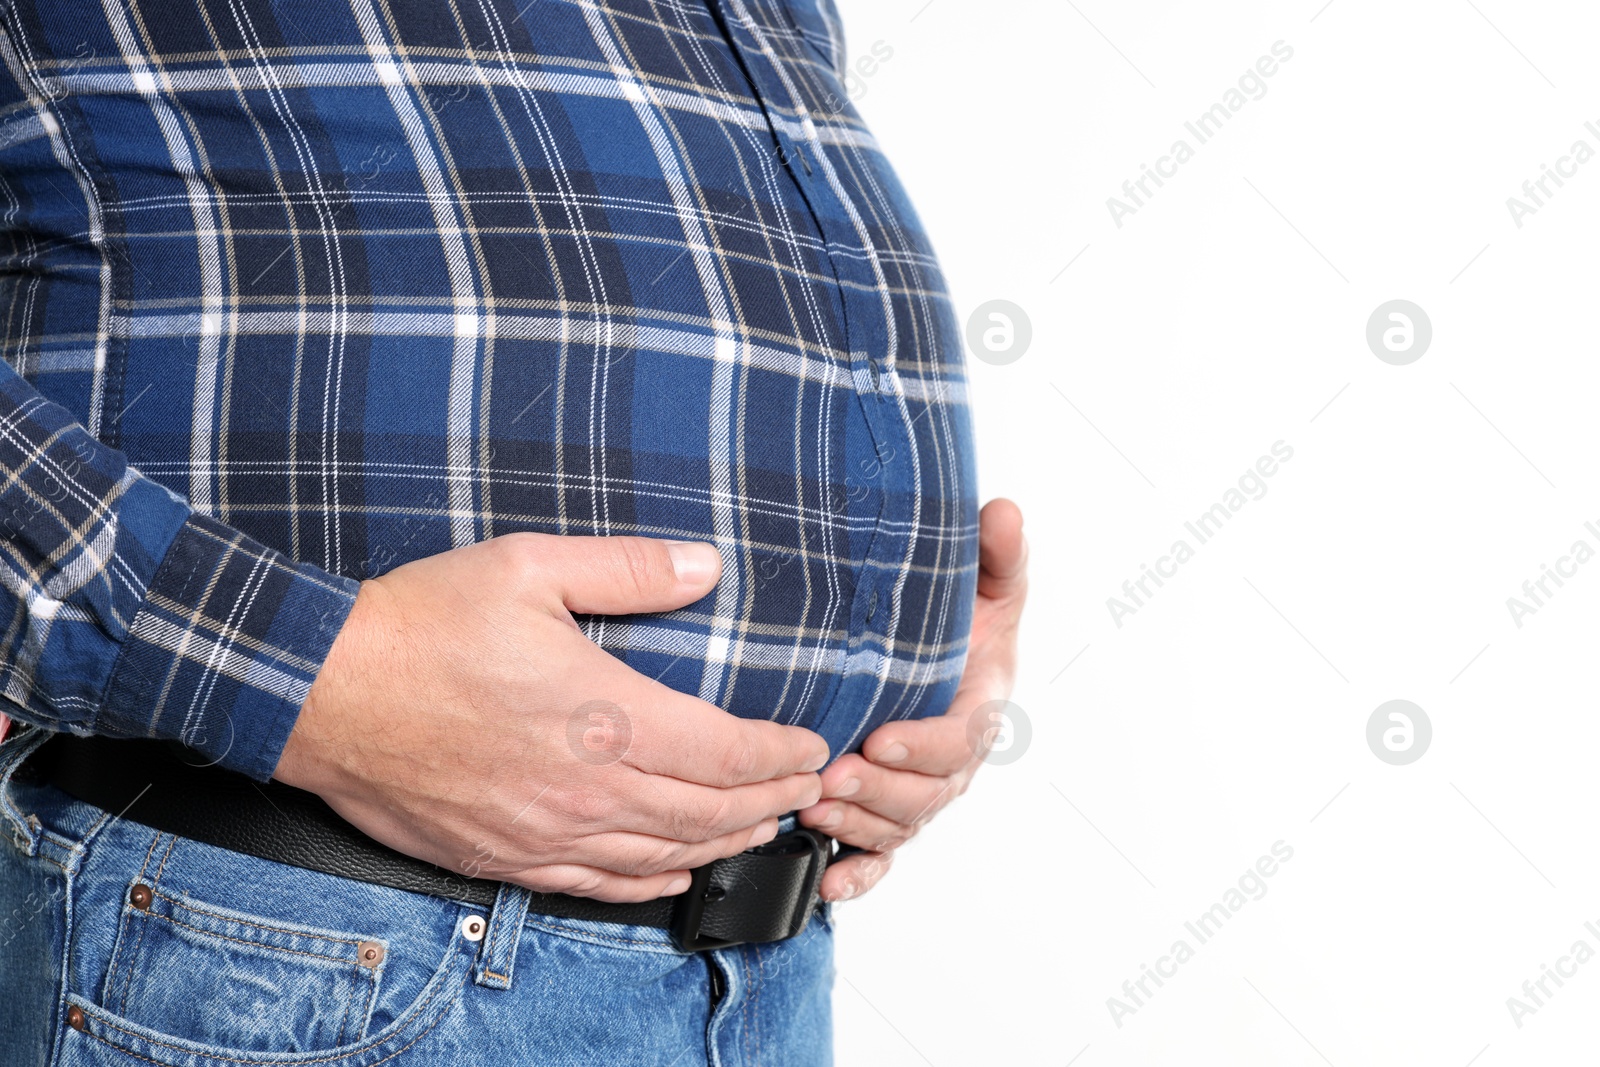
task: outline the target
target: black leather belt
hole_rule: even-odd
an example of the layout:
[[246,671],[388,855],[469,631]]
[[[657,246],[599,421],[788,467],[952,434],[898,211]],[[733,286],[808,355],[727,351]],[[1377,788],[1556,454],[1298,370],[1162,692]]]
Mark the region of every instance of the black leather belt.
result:
[[[24,773],[39,777],[72,796],[150,828],[267,860],[369,883],[488,907],[495,901],[500,882],[461,876],[383,845],[346,822],[316,795],[273,780],[264,784],[219,767],[195,767],[182,755],[189,751],[167,742],[56,735],[29,760]],[[680,949],[691,951],[782,940],[800,933],[817,906],[820,880],[831,857],[832,838],[801,827],[763,845],[696,869],[687,893],[640,903],[609,903],[564,894],[532,893],[528,911],[557,917],[651,926],[669,930]]]

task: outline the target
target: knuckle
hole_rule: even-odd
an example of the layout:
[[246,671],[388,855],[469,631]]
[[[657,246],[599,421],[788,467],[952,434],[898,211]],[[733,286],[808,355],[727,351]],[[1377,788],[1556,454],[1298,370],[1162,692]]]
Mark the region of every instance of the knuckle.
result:
[[563,892],[568,879],[552,874],[548,871],[541,868],[535,868],[521,874],[516,880],[520,884],[537,892],[546,893],[554,893]]
[[695,837],[699,818],[696,811],[687,806],[673,806],[665,811],[665,824],[666,836],[681,841],[691,840]]
[[863,880],[869,885],[875,884],[887,874],[892,864],[892,852],[886,852],[875,858],[873,862],[863,865]]
[[693,821],[693,828],[696,832],[696,839],[707,839],[720,834],[724,829],[732,824],[737,813],[734,802],[730,797],[724,794],[718,794],[706,803]]
[[570,872],[557,880],[561,885],[554,891],[578,896],[591,897],[605,887],[605,879],[600,872],[591,870]]
[[690,846],[679,842],[662,842],[656,850],[656,854],[651,859],[649,873],[653,875],[691,865],[687,862],[692,858]]
[[628,537],[614,539],[613,548],[616,554],[616,568],[618,580],[625,583],[625,588],[631,593],[642,596],[651,594],[660,587],[663,573],[661,551],[657,546],[649,545],[645,539]]
[[573,788],[565,791],[555,802],[561,812],[579,826],[591,826],[608,825],[615,816],[617,807],[616,799],[605,790],[590,788]]
[[876,853],[889,853],[905,845],[916,833],[916,827],[911,825],[896,824],[879,830],[877,836],[864,846],[870,851]]
[[890,851],[902,847],[914,836],[916,831],[910,827],[891,834],[872,847],[874,851]]
[[674,868],[683,851],[682,846],[673,842],[661,841],[644,846],[641,851],[630,860],[617,868],[618,873],[642,877],[653,876]]
[[861,805],[869,806],[883,802],[890,792],[883,777],[875,774],[865,774],[859,776],[860,785],[856,792],[852,794],[847,798],[850,802]]
[[504,587],[507,593],[533,606],[543,607],[547,610],[559,605],[558,576],[554,567],[560,563],[554,555],[551,536],[530,532],[517,532],[494,538],[490,543],[503,542],[501,557],[496,561],[504,576]]
[[520,586],[536,584],[542,576],[543,550],[542,535],[530,532],[520,531],[494,538],[492,543],[497,544],[506,558],[504,562],[509,572]]
[[720,768],[724,781],[730,783],[740,783],[753,780],[760,761],[760,755],[758,745],[747,736],[741,734],[726,745],[721,753]]

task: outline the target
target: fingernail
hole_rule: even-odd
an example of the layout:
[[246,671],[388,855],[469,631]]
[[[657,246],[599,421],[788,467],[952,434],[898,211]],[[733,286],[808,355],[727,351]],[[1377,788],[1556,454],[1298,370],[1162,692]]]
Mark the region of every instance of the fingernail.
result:
[[884,763],[897,763],[903,761],[908,755],[908,749],[903,743],[895,742],[883,750],[877,758],[877,762]]
[[721,559],[713,545],[703,542],[668,542],[666,547],[678,580],[688,585],[701,585],[712,579],[717,574]]
[[841,798],[851,796],[858,792],[861,787],[861,783],[859,779],[855,778],[848,778],[841,784],[835,792],[833,796]]
[[803,772],[812,772],[817,771],[826,765],[830,757],[830,752],[824,749],[821,753],[815,756],[802,767]]
[[856,895],[858,891],[858,886],[856,882],[851,879],[845,882],[839,899],[844,900],[850,899]]
[[753,848],[767,843],[775,839],[777,835],[777,823],[773,822],[758,827],[752,834],[746,848]]
[[844,815],[842,810],[835,808],[820,821],[816,825],[817,829],[826,830],[835,828],[843,821]]
[[690,885],[691,879],[687,876],[676,878],[669,883],[663,895],[669,896],[682,894],[688,890]]

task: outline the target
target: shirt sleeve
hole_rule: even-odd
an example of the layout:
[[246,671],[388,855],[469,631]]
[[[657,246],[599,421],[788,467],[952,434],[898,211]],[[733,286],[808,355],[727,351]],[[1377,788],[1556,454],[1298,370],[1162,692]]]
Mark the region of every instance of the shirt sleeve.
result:
[[64,408],[46,399],[7,364],[0,365],[0,690],[12,717],[50,729],[120,737],[176,739],[208,760],[265,781],[271,775],[312,683],[352,606],[359,583],[298,562],[191,508],[184,499],[137,472],[122,453],[99,442]]

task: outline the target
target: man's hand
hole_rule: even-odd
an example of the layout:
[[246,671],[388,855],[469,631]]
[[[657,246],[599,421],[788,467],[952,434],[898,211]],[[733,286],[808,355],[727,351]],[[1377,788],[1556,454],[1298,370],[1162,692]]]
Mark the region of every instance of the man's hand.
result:
[[461,874],[615,902],[645,900],[687,889],[688,870],[774,838],[779,814],[816,803],[828,746],[812,731],[733,715],[640,675],[586,639],[570,613],[626,614],[670,610],[695,602],[716,585],[721,561],[712,545],[632,537],[570,537],[517,533],[414,561],[364,584],[309,694],[277,768],[276,778],[321,795],[339,814],[378,841]]
[[947,713],[926,719],[890,722],[867,736],[861,755],[845,754],[823,774],[823,801],[799,813],[802,824],[824,831],[844,843],[869,850],[835,862],[823,877],[822,896],[830,900],[847,899],[869,890],[889,868],[894,852],[950,801],[966,791],[993,738],[987,729],[975,729],[971,717],[985,703],[1010,697],[1016,668],[1018,626],[1026,595],[1026,550],[1020,510],[1010,500],[996,499],[983,508],[980,518],[980,569],[968,660],[957,692]]

